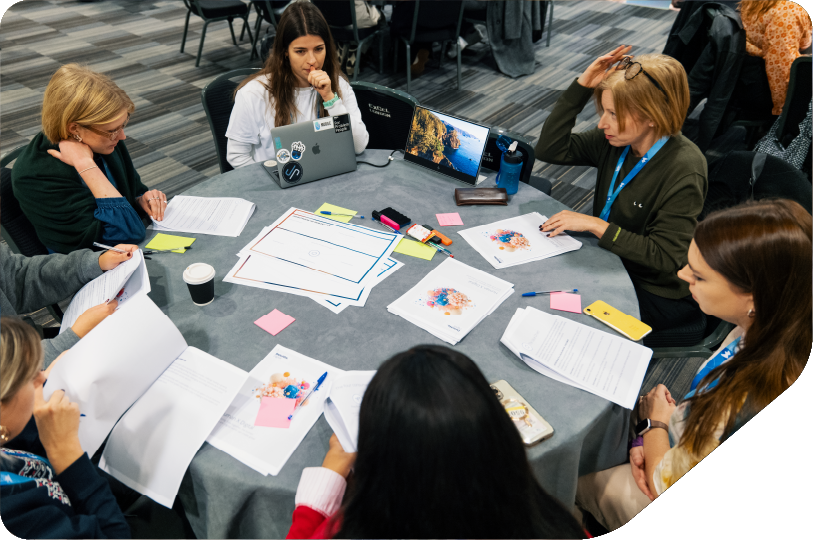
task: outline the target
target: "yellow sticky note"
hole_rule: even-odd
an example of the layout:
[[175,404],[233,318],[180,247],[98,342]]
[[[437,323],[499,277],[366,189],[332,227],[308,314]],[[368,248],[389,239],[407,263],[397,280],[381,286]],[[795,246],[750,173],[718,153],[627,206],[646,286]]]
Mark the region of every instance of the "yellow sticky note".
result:
[[393,252],[395,252],[423,259],[427,260],[431,260],[436,252],[435,249],[419,242],[403,238]]
[[[158,233],[143,249],[167,250],[175,247],[190,246],[196,239],[194,238],[163,234],[164,233]],[[172,250],[176,253],[185,253],[186,249]]]
[[320,214],[321,211],[326,211],[333,212],[341,214],[347,214],[356,215],[357,213],[356,211],[336,206],[328,203],[324,203],[321,207],[317,209],[315,213],[323,217],[347,223],[353,218],[350,216],[337,216]]

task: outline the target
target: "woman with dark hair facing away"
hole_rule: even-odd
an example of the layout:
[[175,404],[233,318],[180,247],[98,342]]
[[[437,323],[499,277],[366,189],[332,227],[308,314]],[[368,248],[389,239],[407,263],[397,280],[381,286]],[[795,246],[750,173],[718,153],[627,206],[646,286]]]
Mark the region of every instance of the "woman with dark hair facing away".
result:
[[[82,450],[78,435],[80,412],[78,406],[67,398],[62,390],[56,390],[47,402],[43,398],[43,384],[49,371],[42,371],[42,352],[38,335],[31,327],[17,319],[3,317],[0,321],[0,368],[3,374],[0,390],[0,490],[3,523],[12,534],[22,538],[130,538],[130,530],[107,483],[97,472],[86,453]],[[19,435],[34,415],[40,440],[46,456],[1,447]]]
[[335,435],[331,437],[329,450],[321,468],[305,468],[297,492],[293,522],[287,538],[583,538],[585,534],[571,514],[540,487],[530,466],[518,432],[477,366],[466,356],[444,347],[425,345],[398,354],[382,364],[364,394],[359,417],[358,455],[344,452]]
[[50,80],[43,96],[42,117],[42,132],[36,135],[18,157],[12,170],[13,190],[23,212],[32,224],[40,241],[52,252],[67,253],[84,248],[92,248],[94,242],[116,245],[122,243],[138,245],[146,236],[142,215],[162,221],[167,204],[167,196],[159,190],[151,190],[142,183],[124,142],[126,138],[124,131],[135,108],[131,98],[109,78],[76,63],[59,67]]
[[579,478],[576,503],[596,517],[607,529],[615,529],[628,521],[794,383],[804,368],[811,352],[811,315],[812,230],[811,217],[798,203],[785,200],[765,200],[713,213],[698,225],[688,253],[688,264],[679,272],[704,312],[738,325],[722,344],[719,351],[702,366],[692,382],[691,390],[678,407],[665,385],[659,385],[639,400],[637,429],[640,439],[634,441],[630,453],[630,463]]
[[[540,230],[552,237],[564,231],[590,232],[599,239],[599,246],[618,255],[629,273],[638,299],[642,321],[658,331],[690,324],[702,316],[685,283],[675,274],[686,262],[687,251],[698,216],[702,210],[708,186],[706,161],[699,149],[679,132],[686,116],[690,98],[686,74],[679,61],[664,55],[625,56],[632,48],[622,46],[595,60],[561,96],[543,126],[535,151],[536,158],[553,164],[587,165],[598,168],[592,216],[570,211],[562,211],[550,217]],[[601,116],[596,129],[572,134],[578,116],[592,97]]]
[[330,116],[349,115],[356,154],[364,151],[369,139],[354,93],[347,79],[341,72],[334,42],[328,25],[320,10],[310,2],[293,2],[285,10],[279,21],[272,51],[260,72],[242,81],[235,94],[235,101],[227,130],[227,160],[235,168],[275,158],[279,150],[270,136],[273,128]]

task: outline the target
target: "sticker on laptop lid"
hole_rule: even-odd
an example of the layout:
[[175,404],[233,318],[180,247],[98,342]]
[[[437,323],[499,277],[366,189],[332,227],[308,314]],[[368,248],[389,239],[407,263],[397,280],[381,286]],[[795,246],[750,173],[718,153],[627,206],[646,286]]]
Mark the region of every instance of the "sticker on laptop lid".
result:
[[275,147],[278,150],[282,148],[282,146],[281,139],[278,137],[274,137]]
[[282,176],[284,180],[288,183],[292,184],[296,183],[302,179],[304,172],[302,167],[300,163],[296,162],[290,162],[285,165],[282,169]]
[[306,148],[304,144],[300,141],[292,143],[291,150],[291,158],[294,160],[300,160]]
[[277,161],[280,163],[286,163],[290,160],[291,156],[289,151],[288,150],[283,148],[284,149],[279,150],[276,154]]
[[329,118],[318,119],[313,121],[314,127],[315,132],[326,130],[334,127],[333,117],[327,117]]
[[346,131],[350,129],[349,114],[344,114],[333,117],[334,121],[334,127],[335,133],[341,133]]

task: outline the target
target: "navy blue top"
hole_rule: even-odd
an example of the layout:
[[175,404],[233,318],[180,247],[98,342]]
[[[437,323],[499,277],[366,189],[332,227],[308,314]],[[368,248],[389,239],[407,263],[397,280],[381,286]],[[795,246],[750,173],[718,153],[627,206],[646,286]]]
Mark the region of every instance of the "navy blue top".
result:
[[[122,243],[140,243],[146,237],[146,229],[133,206],[123,197],[114,198],[96,198],[97,207],[93,216],[104,224],[101,242],[110,245],[114,245]],[[102,156],[94,154],[94,161],[104,173],[113,186],[118,189],[117,184],[110,170]]]

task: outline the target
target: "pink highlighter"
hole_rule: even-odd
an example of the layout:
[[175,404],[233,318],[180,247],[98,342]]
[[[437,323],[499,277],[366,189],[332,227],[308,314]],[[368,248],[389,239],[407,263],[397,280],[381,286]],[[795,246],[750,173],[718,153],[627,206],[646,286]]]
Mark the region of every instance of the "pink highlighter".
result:
[[400,226],[395,222],[389,218],[384,215],[380,215],[378,220],[382,223],[391,227],[397,231],[400,229]]

